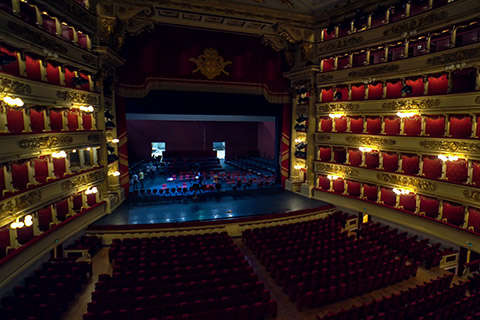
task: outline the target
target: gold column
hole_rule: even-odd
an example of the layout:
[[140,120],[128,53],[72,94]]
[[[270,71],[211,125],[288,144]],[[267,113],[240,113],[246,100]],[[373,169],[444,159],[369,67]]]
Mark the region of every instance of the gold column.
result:
[[384,81],[382,81],[382,86],[383,92],[382,99],[385,99],[387,96],[387,83],[384,79]]
[[22,111],[23,115],[23,119],[24,129],[22,132],[32,132],[31,127],[31,123],[29,113],[29,109],[25,108],[23,108]]
[[46,64],[47,66],[46,60],[39,60],[40,64],[41,79],[43,82],[47,82],[48,81],[47,77],[46,68]]
[[27,166],[28,178],[29,182],[28,182],[27,186],[30,186],[38,184],[35,179],[35,172],[33,160],[29,160],[28,162],[27,160]]
[[450,71],[449,70],[447,74],[448,80],[448,86],[447,93],[451,93],[452,91],[453,86],[452,77],[452,72]]
[[37,236],[41,234],[42,232],[39,228],[39,224],[38,215],[36,214],[32,214],[33,219],[33,226],[32,224],[33,232],[34,236]]
[[417,194],[415,198],[416,200],[416,202],[415,213],[418,214],[420,213],[420,196]]
[[383,135],[387,134],[385,132],[385,116],[381,116],[381,133],[379,133]]
[[446,178],[446,161],[442,161],[442,172],[440,180],[441,178],[441,180],[445,180]]
[[14,190],[12,183],[11,166],[10,164],[6,164],[0,169],[3,170],[4,179],[5,187],[6,190],[4,190],[2,195],[6,195],[4,194],[8,192],[13,192]]
[[52,213],[52,224],[58,224],[59,221],[58,220],[57,210],[56,203],[50,205]]
[[348,100],[351,100],[352,94],[352,85],[350,84],[348,84]]
[[445,115],[445,119],[446,123],[445,128],[445,137],[450,137],[450,117],[449,115]]
[[456,47],[456,38],[457,28],[458,30],[457,26],[453,25],[452,28],[451,38],[451,42],[450,47],[452,48]]
[[424,75],[423,78],[424,86],[424,90],[423,95],[427,95],[429,94],[428,91],[429,84],[428,75]]
[[418,176],[423,176],[423,157],[421,156],[419,156],[419,169]]
[[439,201],[439,213],[437,217],[438,218],[436,219],[441,221],[443,218],[443,201],[441,198]]
[[480,90],[480,66],[476,66],[475,68],[476,72],[476,78],[475,89],[476,91]]
[[51,131],[50,118],[50,113],[49,109],[42,109],[43,116],[44,122],[44,131]]
[[365,152],[362,152],[362,161],[360,166],[362,167],[366,167],[366,156]]
[[6,105],[2,102],[0,102],[0,133],[7,133],[9,132],[7,124],[7,115]]
[[473,165],[471,160],[467,160],[467,167],[468,165],[467,174],[467,180],[466,184],[472,184],[473,174]]
[[367,118],[365,115],[363,118],[363,129],[362,133],[367,133]]
[[425,136],[426,134],[426,120],[425,115],[421,115],[421,136]]
[[371,54],[371,50],[369,47],[366,51],[366,61],[365,65],[370,65]]
[[381,170],[383,170],[384,169],[383,164],[384,159],[383,158],[383,154],[379,149],[378,155],[379,153],[379,165],[378,169]]
[[471,114],[472,120],[472,127],[471,138],[476,138],[477,127],[478,125],[477,118],[476,114]]
[[338,56],[335,56],[334,59],[334,70],[337,70],[338,66]]
[[50,155],[48,158],[47,156],[47,168],[48,174],[47,181],[56,179],[56,177],[54,173],[53,159]]

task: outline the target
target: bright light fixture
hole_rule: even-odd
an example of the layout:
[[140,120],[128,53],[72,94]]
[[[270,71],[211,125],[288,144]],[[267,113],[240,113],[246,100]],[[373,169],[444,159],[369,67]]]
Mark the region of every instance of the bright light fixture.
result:
[[398,117],[403,118],[412,117],[418,115],[418,112],[404,112],[398,111],[397,114]]
[[92,112],[94,111],[94,107],[92,106],[79,106],[78,109],[82,110],[80,111],[88,112]]
[[303,168],[303,166],[301,165],[296,165],[295,164],[294,169],[299,170]]
[[27,215],[26,217],[25,215],[24,222],[25,226],[27,226],[28,227],[33,225],[33,219],[32,215]]
[[456,161],[460,158],[458,156],[450,155],[438,155],[438,158],[443,161],[445,162],[448,161]]
[[113,171],[115,172],[111,172],[110,175],[113,176],[119,176],[120,174],[120,172],[118,171]]
[[400,195],[406,195],[410,193],[410,190],[399,188],[401,189],[395,188],[394,187],[393,191],[395,194]]
[[92,187],[88,189],[85,192],[85,194],[94,194],[98,192],[98,191],[97,187]]
[[333,119],[336,118],[340,118],[345,115],[342,113],[331,113],[330,112],[329,117]]
[[370,152],[374,149],[371,147],[359,147],[359,150],[362,152]]
[[24,104],[23,100],[19,98],[15,98],[15,99],[11,97],[7,96],[6,95],[3,99],[3,100],[8,106],[15,107],[22,107]]
[[91,147],[87,147],[86,150],[89,151],[91,150]]
[[58,159],[62,158],[66,158],[67,156],[66,152],[62,150],[63,151],[57,152],[53,152],[51,156],[54,158]]
[[111,142],[117,144],[115,143],[119,143],[120,140],[116,138],[114,139],[112,139]]
[[330,180],[336,180],[340,178],[339,176],[335,175],[327,175],[327,178]]

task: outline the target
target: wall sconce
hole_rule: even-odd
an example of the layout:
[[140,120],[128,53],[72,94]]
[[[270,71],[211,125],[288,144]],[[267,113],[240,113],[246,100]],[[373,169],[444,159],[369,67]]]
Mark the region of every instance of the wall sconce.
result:
[[74,149],[73,148],[72,153],[76,153],[77,151],[78,150]]
[[114,144],[119,143],[120,140],[116,138],[114,139],[113,139],[109,142],[116,143]]
[[79,106],[78,109],[83,111],[86,112],[92,112],[94,111],[94,107],[92,106],[87,106],[89,107],[83,106]]
[[336,118],[340,118],[344,116],[346,114],[342,113],[331,113],[330,112],[329,117],[333,119]]
[[336,180],[340,178],[340,176],[334,175],[327,175],[327,178],[330,180]]
[[120,174],[120,172],[118,171],[112,171],[114,172],[110,172],[109,175],[112,176],[119,176]]
[[406,189],[400,188],[401,189],[395,188],[394,187],[393,191],[395,194],[400,195],[406,195],[410,193],[411,191]]
[[448,155],[438,155],[438,158],[443,161],[445,162],[448,161],[456,161],[460,158],[458,156]]
[[374,149],[371,147],[359,147],[358,149],[362,152],[370,152]]
[[398,117],[403,118],[411,117],[415,116],[420,114],[417,112],[404,112],[398,111],[397,114]]
[[92,194],[96,194],[98,191],[97,187],[91,187],[85,191],[86,196],[87,195]]
[[303,169],[305,168],[301,165],[296,165],[295,164],[294,169],[299,170]]
[[68,157],[67,156],[66,152],[62,150],[62,151],[52,153],[51,156],[56,159],[64,158]]
[[87,147],[86,150],[89,151],[91,150],[91,147]]
[[19,229],[25,227],[23,226],[29,227],[33,225],[33,218],[31,215],[27,215],[26,217],[25,215],[24,221],[20,221],[19,218],[16,218],[15,222],[14,222],[9,226],[13,229]]
[[9,96],[5,96],[2,100],[4,100],[2,101],[8,105],[8,106],[13,107],[22,107],[24,104],[23,100],[19,98],[13,98]]

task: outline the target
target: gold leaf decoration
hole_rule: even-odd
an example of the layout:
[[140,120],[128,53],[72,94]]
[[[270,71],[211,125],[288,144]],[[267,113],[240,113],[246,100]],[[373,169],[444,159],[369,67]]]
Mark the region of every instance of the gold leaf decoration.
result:
[[363,70],[353,71],[348,74],[348,76],[353,78],[358,77],[362,77],[376,75],[392,73],[398,71],[400,67],[399,65],[385,65],[387,66],[375,67],[371,67]]
[[475,201],[480,202],[480,192],[476,191],[466,190],[465,189],[463,193],[465,197],[465,198],[470,199]]
[[196,58],[190,58],[189,60],[197,65],[196,69],[191,72],[195,73],[199,71],[209,79],[211,80],[223,73],[228,76],[230,74],[223,69],[228,65],[233,63],[230,61],[225,61],[224,58],[218,55],[218,51],[212,48],[209,48],[204,50],[203,54],[200,55]]
[[480,152],[480,143],[473,143],[454,141],[434,141],[427,140],[418,142],[421,146],[427,149],[431,149],[439,151],[458,152],[466,152],[473,153]]
[[0,203],[0,219],[4,219],[9,217],[9,216],[25,209],[33,205],[38,202],[42,200],[42,195],[41,191],[36,190],[38,191],[34,191],[14,197]]
[[359,108],[359,104],[355,104],[349,103],[343,104],[329,103],[331,104],[323,105],[318,105],[317,107],[317,111],[320,112],[332,112],[351,111],[358,110]]
[[315,167],[316,171],[322,171],[335,173],[339,173],[350,176],[358,176],[358,171],[357,169],[346,166],[335,165],[326,163],[317,163],[319,162],[315,163]]
[[424,109],[428,109],[440,105],[440,99],[407,99],[405,100],[399,100],[388,102],[383,103],[382,108],[390,110],[403,110]]
[[318,134],[316,136],[316,141],[327,141],[331,139],[330,135],[326,135]]
[[434,183],[429,181],[408,177],[395,175],[383,173],[378,173],[376,176],[377,179],[384,182],[396,185],[399,185],[411,188],[419,189],[425,191],[433,191],[437,190],[438,186]]
[[30,85],[22,83],[21,81],[14,80],[4,77],[0,76],[0,86],[1,88],[0,93],[1,91],[9,93],[24,94],[30,94],[32,90],[30,86]]
[[73,142],[73,138],[70,136],[51,136],[49,137],[37,137],[33,138],[25,139],[18,141],[18,146],[23,149],[46,148],[56,148],[68,145]]
[[347,136],[345,141],[352,143],[366,145],[383,145],[392,146],[396,144],[396,141],[393,139],[382,138],[374,137],[369,137],[351,136]]
[[94,104],[98,104],[98,97],[97,95],[78,92],[68,91],[62,91],[58,90],[56,94],[58,98],[68,102],[83,104],[87,104],[91,105]]

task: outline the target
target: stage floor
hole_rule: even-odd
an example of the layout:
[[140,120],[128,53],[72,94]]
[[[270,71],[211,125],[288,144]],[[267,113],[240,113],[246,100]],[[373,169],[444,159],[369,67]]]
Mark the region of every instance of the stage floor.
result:
[[250,192],[240,192],[237,194],[221,195],[194,200],[190,197],[174,201],[150,204],[146,203],[131,203],[127,201],[111,214],[106,216],[93,224],[95,225],[126,225],[183,222],[192,221],[204,221],[221,220],[267,214],[287,212],[318,207],[327,204],[321,201],[310,199],[304,197],[280,188],[272,188],[274,189],[253,190]]

